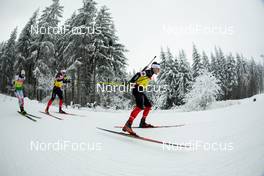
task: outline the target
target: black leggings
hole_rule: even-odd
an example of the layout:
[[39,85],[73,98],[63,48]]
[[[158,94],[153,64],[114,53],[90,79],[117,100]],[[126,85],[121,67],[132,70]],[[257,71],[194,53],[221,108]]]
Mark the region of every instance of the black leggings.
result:
[[63,93],[61,89],[57,87],[54,87],[52,93],[51,101],[52,100],[53,101],[56,97],[57,94],[60,100],[61,99],[62,101],[63,97]]
[[134,95],[136,102],[136,106],[143,110],[145,106],[146,107],[152,107],[152,105],[146,95],[142,92],[138,91],[138,87],[134,87],[136,88],[132,89],[132,94]]

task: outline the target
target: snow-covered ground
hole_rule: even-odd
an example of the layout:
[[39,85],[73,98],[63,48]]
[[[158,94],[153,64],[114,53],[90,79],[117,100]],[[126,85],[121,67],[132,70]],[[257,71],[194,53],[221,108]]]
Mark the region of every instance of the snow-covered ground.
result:
[[[151,113],[148,122],[158,125],[164,125],[185,124],[185,126],[176,128],[148,129],[135,129],[139,135],[176,143],[192,143],[192,150],[172,148],[167,148],[162,145],[138,140],[100,131],[95,127],[102,127],[119,131],[112,126],[124,124],[129,114],[129,111],[113,112],[97,112],[85,109],[66,109],[66,111],[81,115],[77,116],[54,114],[63,118],[62,121],[51,118],[39,112],[45,108],[44,104],[26,99],[26,110],[30,113],[43,117],[35,123],[23,117],[16,112],[18,108],[17,99],[0,94],[0,176],[7,176],[60,175],[69,176],[76,175],[80,176],[117,175],[135,175],[139,176],[154,175],[180,176],[191,175],[252,176],[264,176],[264,95],[256,95],[257,101],[253,103],[252,98],[230,102],[219,102],[211,106],[211,110],[195,112],[155,111]],[[51,112],[57,111],[57,107],[52,106]],[[138,124],[140,117],[134,123]]]

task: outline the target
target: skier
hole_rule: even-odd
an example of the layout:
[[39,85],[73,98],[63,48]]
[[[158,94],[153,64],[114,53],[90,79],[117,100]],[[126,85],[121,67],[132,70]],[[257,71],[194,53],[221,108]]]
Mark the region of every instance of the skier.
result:
[[59,103],[59,113],[67,113],[62,110],[63,98],[63,91],[61,89],[63,85],[63,83],[68,83],[70,82],[67,77],[66,74],[66,70],[62,70],[58,73],[57,74],[55,78],[54,85],[52,93],[52,96],[47,105],[46,110],[45,108],[45,113],[49,114],[49,108],[56,97],[57,94],[60,100]]
[[16,74],[14,82],[15,90],[15,95],[18,99],[19,104],[20,108],[20,112],[25,115],[27,114],[25,110],[24,109],[24,99],[23,88],[23,84],[25,80],[25,70],[21,70],[21,71],[17,76]]
[[133,135],[137,134],[133,131],[131,127],[134,120],[141,111],[144,110],[143,112],[143,116],[141,119],[139,127],[142,128],[149,128],[154,127],[150,124],[146,124],[146,119],[150,111],[152,106],[149,100],[143,91],[148,85],[149,81],[151,80],[153,75],[155,74],[157,75],[160,71],[160,64],[156,62],[153,62],[150,69],[144,70],[135,74],[129,82],[131,83],[135,83],[135,85],[133,89],[132,88],[132,93],[135,98],[136,102],[136,105],[131,113],[129,118],[128,120],[122,129],[125,132],[127,132]]

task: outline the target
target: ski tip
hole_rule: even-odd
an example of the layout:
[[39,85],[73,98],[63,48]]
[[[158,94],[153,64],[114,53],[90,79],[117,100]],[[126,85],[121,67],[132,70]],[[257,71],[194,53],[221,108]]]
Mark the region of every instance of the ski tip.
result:
[[98,129],[104,131],[109,131],[109,130],[99,127],[95,127]]

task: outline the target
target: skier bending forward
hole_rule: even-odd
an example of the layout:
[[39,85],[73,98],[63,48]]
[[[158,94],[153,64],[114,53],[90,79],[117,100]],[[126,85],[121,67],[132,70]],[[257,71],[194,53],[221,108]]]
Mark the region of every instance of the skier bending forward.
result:
[[131,113],[129,118],[128,120],[122,129],[125,132],[127,132],[133,135],[137,134],[132,130],[131,126],[134,120],[141,111],[144,110],[142,119],[141,119],[139,127],[142,128],[148,128],[153,127],[152,125],[145,122],[148,115],[150,111],[152,106],[149,100],[142,90],[148,86],[150,80],[151,80],[153,75],[155,74],[157,75],[160,71],[160,64],[156,62],[153,62],[150,69],[144,70],[146,71],[139,72],[135,75],[133,77],[130,81],[130,83],[135,83],[135,85],[133,89],[132,88],[132,93],[135,98],[136,102],[136,106]]
[[54,85],[52,93],[52,96],[48,103],[46,108],[45,111],[47,113],[49,113],[49,108],[56,97],[57,94],[60,100],[59,103],[59,113],[66,113],[62,110],[63,100],[63,91],[61,89],[63,85],[63,83],[68,83],[70,82],[67,77],[66,74],[66,70],[62,70],[58,73],[57,74],[55,78]]
[[25,72],[26,71],[22,70],[21,71],[17,76],[16,74],[14,82],[15,88],[15,95],[18,99],[20,108],[20,112],[23,114],[27,114],[25,110],[24,109],[24,101],[23,86],[25,79]]

